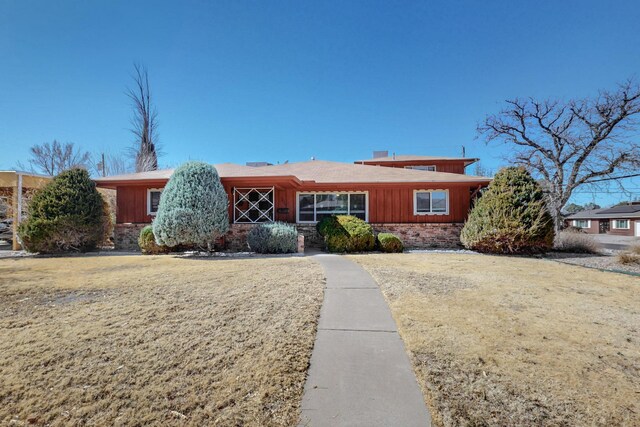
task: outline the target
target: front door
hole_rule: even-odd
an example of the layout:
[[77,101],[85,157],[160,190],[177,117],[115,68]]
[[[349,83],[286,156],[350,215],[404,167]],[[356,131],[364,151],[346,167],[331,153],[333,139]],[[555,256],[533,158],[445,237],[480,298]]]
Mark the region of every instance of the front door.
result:
[[610,229],[610,221],[608,220],[599,220],[599,233],[602,234],[606,234]]
[[640,218],[639,218],[634,221],[635,223],[635,236],[640,237]]

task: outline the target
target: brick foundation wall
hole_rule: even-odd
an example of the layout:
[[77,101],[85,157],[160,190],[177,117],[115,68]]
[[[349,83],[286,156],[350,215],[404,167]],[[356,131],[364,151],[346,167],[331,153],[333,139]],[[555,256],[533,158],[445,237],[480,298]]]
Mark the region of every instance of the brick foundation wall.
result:
[[[230,224],[229,232],[224,237],[224,246],[226,250],[243,252],[246,251],[250,251],[247,241],[247,235],[251,229],[258,225],[256,224]],[[298,252],[304,252],[305,245],[308,244],[309,240],[303,226],[296,226],[299,235],[298,244]],[[315,226],[312,227],[315,234]]]
[[320,247],[324,246],[324,240],[317,232],[315,224],[295,224],[299,234],[304,235],[305,241],[305,245],[308,246]]
[[138,240],[141,229],[149,224],[139,223],[132,224],[126,223],[128,224],[115,224],[114,229],[114,246],[116,250],[139,251]]
[[229,231],[224,237],[224,245],[225,249],[232,251],[246,252],[250,250],[247,243],[247,235],[250,230],[256,225],[253,224],[230,224]]
[[371,224],[376,233],[385,232],[392,233],[398,236],[403,242],[406,248],[411,249],[446,248],[461,248],[460,235],[463,225],[462,223],[387,223],[385,224]]
[[[396,234],[403,242],[406,248],[413,249],[444,248],[457,248],[461,247],[460,234],[463,224],[459,223],[389,223],[387,224],[371,224],[376,233],[385,232]],[[139,250],[137,241],[141,230],[146,224],[115,224],[114,236],[115,250]],[[247,240],[247,234],[256,225],[252,224],[231,224],[229,232],[224,236],[224,249],[232,251],[249,251]],[[304,246],[311,246],[322,247],[324,243],[322,238],[318,234],[314,224],[296,224],[298,234],[304,236],[304,243],[300,249],[304,250]]]

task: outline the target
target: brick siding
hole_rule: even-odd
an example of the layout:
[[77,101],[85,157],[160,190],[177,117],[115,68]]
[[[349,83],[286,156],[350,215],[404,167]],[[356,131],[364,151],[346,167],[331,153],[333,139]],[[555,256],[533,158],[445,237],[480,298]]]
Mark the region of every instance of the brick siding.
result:
[[115,224],[114,229],[114,246],[116,250],[139,251],[138,240],[141,230],[148,224],[140,223],[136,223],[132,224]]
[[447,248],[461,248],[460,235],[463,225],[462,223],[387,223],[385,224],[372,224],[376,233],[385,232],[392,233],[396,235],[403,241],[405,248],[412,249]]
[[[389,223],[387,224],[371,224],[376,233],[385,232],[396,234],[403,242],[406,248],[411,249],[446,248],[457,248],[461,247],[460,234],[463,224],[459,223]],[[116,250],[140,250],[137,243],[140,231],[146,224],[116,224],[114,231],[114,241]],[[256,225],[252,224],[231,224],[229,232],[224,236],[224,249],[232,251],[249,251],[247,240],[247,234]],[[299,250],[304,250],[304,246],[323,246],[323,240],[318,234],[314,224],[296,224],[299,235],[305,237]]]

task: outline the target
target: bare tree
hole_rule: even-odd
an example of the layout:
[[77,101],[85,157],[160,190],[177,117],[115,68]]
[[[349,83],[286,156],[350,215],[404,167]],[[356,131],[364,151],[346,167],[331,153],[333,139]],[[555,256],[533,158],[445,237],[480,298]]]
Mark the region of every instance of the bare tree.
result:
[[45,142],[43,144],[31,146],[30,150],[29,167],[25,168],[20,162],[18,166],[23,169],[28,169],[33,172],[47,175],[54,176],[65,170],[77,167],[87,169],[91,166],[91,154],[75,147],[74,143],[61,143],[54,139],[52,143]]
[[133,165],[129,162],[125,156],[117,154],[107,153],[103,153],[97,156],[99,160],[94,165],[96,174],[100,176],[111,176],[129,173],[134,171]]
[[134,81],[134,87],[127,89],[126,95],[131,99],[134,112],[131,122],[132,126],[131,131],[137,137],[132,152],[135,159],[135,168],[136,172],[140,172],[154,170],[158,169],[158,163],[157,142],[158,138],[157,129],[157,112],[152,100],[149,84],[148,73],[145,67],[138,64],[134,64],[134,73],[132,77]]
[[476,162],[474,166],[474,170],[473,174],[476,176],[493,177],[495,174],[493,170],[484,166],[479,160],[478,162]]
[[507,101],[507,107],[499,113],[488,116],[478,127],[478,134],[484,137],[486,144],[495,141],[511,145],[508,160],[516,164],[525,166],[543,185],[546,191],[549,207],[557,228],[561,227],[562,217],[560,212],[577,188],[613,182],[622,185],[619,179],[637,175],[640,167],[640,140],[636,132],[638,128],[637,117],[640,112],[640,86],[630,79],[613,91],[601,91],[597,97],[565,102],[514,99]]

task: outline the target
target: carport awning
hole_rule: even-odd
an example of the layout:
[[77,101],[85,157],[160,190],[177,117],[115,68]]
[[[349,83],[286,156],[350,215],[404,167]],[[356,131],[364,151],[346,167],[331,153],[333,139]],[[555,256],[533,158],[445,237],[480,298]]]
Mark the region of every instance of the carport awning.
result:
[[18,175],[22,176],[22,188],[40,188],[50,181],[52,178],[48,176],[40,175],[17,171],[0,171],[0,187],[16,187],[18,184]]

